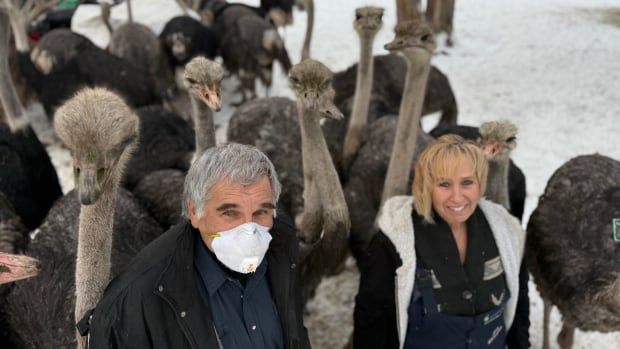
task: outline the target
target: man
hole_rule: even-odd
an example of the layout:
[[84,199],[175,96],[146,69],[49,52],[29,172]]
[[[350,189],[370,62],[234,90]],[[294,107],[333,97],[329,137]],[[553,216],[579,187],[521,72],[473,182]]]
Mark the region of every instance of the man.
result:
[[304,327],[298,271],[298,244],[293,223],[274,213],[280,187],[274,167],[267,157],[254,147],[236,144],[229,144],[207,150],[191,167],[186,177],[183,196],[183,215],[188,220],[174,227],[144,248],[123,272],[109,284],[90,321],[89,348],[310,348],[307,333]]

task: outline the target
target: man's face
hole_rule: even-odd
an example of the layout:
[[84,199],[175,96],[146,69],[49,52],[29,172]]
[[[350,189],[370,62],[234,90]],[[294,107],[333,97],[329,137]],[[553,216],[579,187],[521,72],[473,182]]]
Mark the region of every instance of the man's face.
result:
[[254,183],[245,186],[225,180],[218,181],[210,190],[209,197],[204,206],[202,218],[198,218],[195,211],[196,207],[193,202],[189,202],[189,215],[192,226],[200,231],[203,240],[209,249],[213,251],[211,244],[214,239],[210,235],[231,229],[245,223],[252,222],[271,228],[273,224],[273,215],[275,208],[273,200],[269,178],[265,175]]

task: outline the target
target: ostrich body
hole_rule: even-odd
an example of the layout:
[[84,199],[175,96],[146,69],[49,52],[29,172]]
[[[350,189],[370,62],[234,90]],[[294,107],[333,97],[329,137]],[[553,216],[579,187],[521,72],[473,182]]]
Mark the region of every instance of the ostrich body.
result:
[[[490,161],[489,177],[487,181],[487,188],[486,197],[491,200],[498,203],[501,201],[495,193],[502,192],[503,184],[499,186],[491,183],[498,183],[504,180],[507,175],[508,198],[509,206],[505,206],[511,213],[511,214],[521,220],[523,215],[526,195],[526,181],[525,176],[521,169],[510,159],[504,159],[508,161],[508,168],[506,169],[499,165],[498,161]],[[462,137],[474,141],[482,140],[478,127],[459,125],[455,126],[441,125],[431,131],[431,136],[438,138],[443,135],[448,133],[457,134]],[[505,142],[508,138],[503,136]],[[503,171],[508,170],[507,174]],[[491,179],[496,177],[497,180]]]
[[358,65],[356,84],[352,110],[344,140],[341,168],[346,172],[364,140],[368,121],[368,115],[374,68],[372,49],[373,44],[376,33],[382,28],[382,21],[383,9],[374,7],[366,7],[356,9],[356,18],[354,22],[354,27],[357,32],[360,39],[360,61]]
[[553,305],[557,306],[562,316],[564,323],[558,339],[561,348],[566,349],[572,346],[574,330],[609,332],[620,330],[620,262],[617,257],[620,253],[620,245],[613,237],[613,218],[620,218],[620,161],[597,154],[576,157],[563,164],[550,178],[537,206],[528,223],[526,245],[528,266],[545,304],[544,331],[544,349],[549,347],[548,325],[549,313]]
[[155,80],[158,84],[158,89],[165,91],[172,95],[174,83],[173,73],[167,62],[158,36],[148,27],[144,25],[133,21],[130,0],[126,0],[129,18],[127,23],[124,24],[112,31],[109,21],[109,4],[102,4],[102,18],[111,35],[108,50],[109,52],[118,57],[122,58],[136,66],[144,68]]
[[88,47],[92,48],[97,47],[89,39],[82,35],[74,32],[66,28],[59,28],[50,31],[44,35],[30,53],[30,58],[39,71],[43,74],[48,74],[55,69],[65,65],[80,53],[80,49],[84,47]]
[[250,93],[252,98],[256,97],[254,85],[257,76],[268,88],[272,84],[272,66],[274,61],[279,61],[286,73],[291,68],[291,62],[283,42],[276,29],[272,24],[258,14],[254,8],[240,4],[226,4],[215,10],[213,27],[219,44],[224,64],[228,71],[238,76],[241,82],[242,102],[247,101],[246,90]]
[[45,149],[36,136],[30,126],[23,107],[13,84],[9,68],[8,57],[9,36],[11,32],[8,17],[4,11],[0,10],[0,26],[1,30],[0,39],[0,71],[0,101],[4,111],[4,120],[0,120],[0,192],[4,193],[24,223],[28,228],[33,229],[40,224],[55,200],[62,195],[56,172]]
[[[119,272],[123,265],[144,246],[162,233],[161,229],[145,212],[127,192],[118,189],[122,172],[138,139],[138,119],[120,97],[104,89],[85,89],[62,106],[56,113],[54,123],[57,134],[73,155],[77,189],[69,193],[56,202],[29,248],[28,253],[41,260],[43,268],[42,276],[19,284],[13,290],[9,298],[9,310],[12,327],[17,329],[26,347],[66,347],[75,345],[76,338],[74,323],[84,315],[85,311],[95,306],[111,276]],[[26,295],[45,294],[45,299],[34,299]],[[83,346],[81,339],[78,335],[78,345]]]
[[163,47],[163,51],[167,57],[172,67],[181,67],[188,63],[193,57],[201,55],[211,59],[215,58],[218,47],[216,40],[215,35],[211,29],[205,26],[195,19],[188,16],[179,16],[171,19],[166,23],[159,37],[159,39]]
[[[401,103],[406,79],[407,65],[404,58],[394,54],[378,55],[373,57],[373,71],[372,90],[371,109],[381,110],[383,114],[375,115],[370,113],[369,122],[378,117],[389,114],[397,114]],[[422,116],[441,111],[441,118],[438,124],[456,125],[458,111],[455,97],[447,76],[434,66],[431,66],[425,93],[422,111]],[[336,73],[334,79],[334,87],[336,91],[335,102],[346,116],[350,110],[351,99],[354,94],[358,68],[357,63],[343,71]]]
[[[223,69],[220,64],[209,60],[203,57],[195,57],[186,65],[184,73],[184,82],[190,94],[194,108],[195,141],[196,150],[192,157],[197,158],[208,148],[215,146],[215,129],[213,119],[212,110],[219,111],[222,103],[221,98],[220,87],[223,76]],[[179,222],[182,204],[181,200],[185,173],[190,164],[190,154],[186,154],[183,158],[176,158],[186,164],[185,168],[173,167],[151,172],[139,180],[133,191],[138,199],[164,228],[168,227]],[[156,147],[163,147],[167,145],[156,138],[151,140]],[[140,160],[148,162],[148,157]]]

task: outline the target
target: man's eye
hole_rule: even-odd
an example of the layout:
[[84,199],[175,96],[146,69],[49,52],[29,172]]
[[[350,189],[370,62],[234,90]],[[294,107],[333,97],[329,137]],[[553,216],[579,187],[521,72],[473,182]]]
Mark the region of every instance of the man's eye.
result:
[[223,214],[221,215],[232,217],[236,216],[237,213],[234,211],[225,211],[221,213]]

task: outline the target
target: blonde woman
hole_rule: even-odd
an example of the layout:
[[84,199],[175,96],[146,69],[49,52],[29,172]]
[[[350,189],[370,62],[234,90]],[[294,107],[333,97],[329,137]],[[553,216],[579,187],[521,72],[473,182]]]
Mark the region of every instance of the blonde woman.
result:
[[525,234],[518,220],[510,215],[504,208],[483,198],[488,172],[488,163],[481,149],[474,144],[456,135],[447,135],[438,139],[422,153],[416,167],[412,190],[413,196],[397,196],[385,201],[378,218],[379,233],[375,235],[360,265],[361,277],[354,315],[354,348],[483,348],[528,347],[527,323],[525,329],[525,338],[515,338],[514,343],[508,343],[506,334],[514,322],[520,290],[528,285],[519,285],[519,272],[523,255]]

